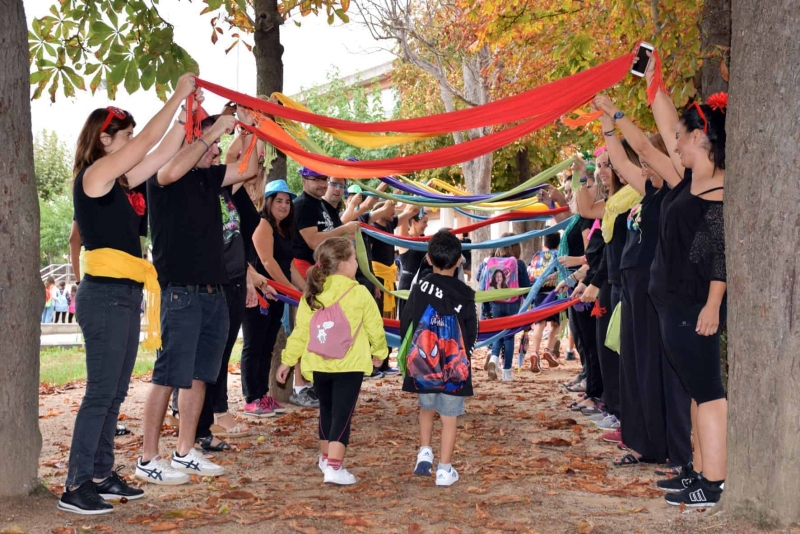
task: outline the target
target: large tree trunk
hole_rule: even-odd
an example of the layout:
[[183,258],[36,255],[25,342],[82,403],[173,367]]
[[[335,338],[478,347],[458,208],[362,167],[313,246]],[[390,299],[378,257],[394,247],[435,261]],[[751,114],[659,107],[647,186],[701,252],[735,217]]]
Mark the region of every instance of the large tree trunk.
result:
[[723,91],[727,91],[728,83],[723,77],[721,62],[727,62],[730,57],[729,48],[731,44],[731,0],[706,0],[703,14],[700,25],[701,33],[701,49],[706,56],[714,56],[705,58],[700,73],[700,91],[703,101],[712,94]]
[[[283,19],[278,10],[278,0],[254,0],[256,30],[255,28],[254,39],[255,46],[253,50],[256,62],[257,72],[257,91],[259,95],[269,96],[274,92],[283,92],[283,68],[282,57],[284,48],[280,42],[280,27],[283,23]],[[278,150],[278,157],[273,162],[267,181],[286,178],[286,156]]]
[[[532,175],[527,147],[524,147],[516,153],[516,164],[518,171],[518,186],[530,179]],[[536,238],[527,240],[521,243],[521,259],[527,263],[529,262],[535,252],[541,249],[542,242],[542,238]],[[520,234],[531,231],[535,229],[544,229],[544,223],[537,221],[524,221],[511,223],[511,231],[515,234]]]
[[41,438],[38,426],[38,401],[40,322],[44,301],[44,288],[39,276],[39,214],[33,160],[31,127],[29,71],[26,22],[22,0],[0,0],[0,124],[0,145],[5,148],[5,155],[0,161],[0,306],[0,323],[3,329],[0,357],[4,371],[0,377],[0,475],[0,496],[24,495],[36,487]]
[[800,0],[773,3],[756,0],[737,0],[733,6],[733,21],[729,112],[727,126],[726,240],[728,256],[730,394],[728,479],[724,499],[727,506],[762,525],[800,523],[800,418],[797,413],[800,406],[800,281],[800,260],[797,252],[800,244],[800,183],[797,178],[800,104],[800,48],[797,44],[796,30],[800,25]]

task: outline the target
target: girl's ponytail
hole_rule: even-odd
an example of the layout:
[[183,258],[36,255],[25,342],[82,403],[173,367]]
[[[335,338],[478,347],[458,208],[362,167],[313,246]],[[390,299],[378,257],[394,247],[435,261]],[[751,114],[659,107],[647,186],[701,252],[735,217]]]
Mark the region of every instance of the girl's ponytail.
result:
[[324,307],[317,297],[323,291],[326,278],[337,271],[340,262],[349,260],[355,252],[348,239],[341,237],[333,237],[325,240],[318,246],[314,254],[315,264],[307,271],[307,283],[304,298],[311,309],[316,310]]

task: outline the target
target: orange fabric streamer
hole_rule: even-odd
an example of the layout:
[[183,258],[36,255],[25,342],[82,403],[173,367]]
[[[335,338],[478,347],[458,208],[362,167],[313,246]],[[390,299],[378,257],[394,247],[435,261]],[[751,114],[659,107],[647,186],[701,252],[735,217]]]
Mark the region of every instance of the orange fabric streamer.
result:
[[568,117],[564,117],[560,120],[563,124],[571,128],[575,129],[589,124],[600,117],[603,113],[602,109],[597,111],[584,113],[578,112],[578,117],[574,119]]
[[187,98],[185,106],[187,115],[184,127],[186,134],[186,142],[191,143],[196,139],[202,136],[201,122],[210,115],[205,111],[201,105],[198,105],[197,110],[193,112],[194,102],[194,93],[190,93]]
[[242,155],[240,159],[238,170],[239,174],[245,174],[249,165],[249,161],[256,147],[257,141],[257,136],[254,135],[251,140],[249,144]]

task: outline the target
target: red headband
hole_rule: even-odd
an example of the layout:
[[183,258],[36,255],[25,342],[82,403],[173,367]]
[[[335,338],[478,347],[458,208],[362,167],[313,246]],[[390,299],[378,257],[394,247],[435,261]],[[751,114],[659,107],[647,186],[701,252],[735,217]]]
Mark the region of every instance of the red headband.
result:
[[695,100],[690,106],[690,108],[695,107],[704,124],[703,128],[703,132],[707,134],[708,132],[708,122],[705,115],[702,110],[699,104]]
[[105,132],[106,129],[109,125],[113,117],[115,117],[120,120],[124,120],[127,116],[127,112],[118,108],[111,106],[107,107],[108,114],[105,120],[101,129],[101,133]]

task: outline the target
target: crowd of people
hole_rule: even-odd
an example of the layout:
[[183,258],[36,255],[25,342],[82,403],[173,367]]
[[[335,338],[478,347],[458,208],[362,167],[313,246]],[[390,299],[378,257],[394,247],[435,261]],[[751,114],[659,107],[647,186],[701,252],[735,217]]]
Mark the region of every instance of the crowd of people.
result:
[[47,277],[44,283],[45,293],[45,303],[41,318],[41,324],[62,323],[72,323],[75,316],[75,299],[78,288],[78,283],[71,285],[68,290],[66,286],[66,281],[60,281],[57,285],[55,279],[52,275]]
[[[265,181],[262,141],[250,152],[251,131],[237,128],[232,112],[204,118],[195,141],[185,143],[186,99],[191,93],[196,107],[205,100],[188,73],[159,113],[134,137],[134,116],[116,108],[97,109],[89,116],[80,134],[74,169],[75,223],[84,252],[83,277],[73,301],[86,346],[88,384],[74,427],[67,479],[58,508],[83,515],[112,512],[111,499],[140,499],[145,493],[114,471],[113,440],[121,403],[125,399],[140,340],[140,308],[147,289],[145,345],[159,348],[143,417],[144,445],[136,466],[135,477],[152,484],[187,484],[191,475],[218,476],[226,470],[203,453],[232,450],[226,439],[252,433],[246,422],[287,412],[270,391],[270,375],[291,388],[290,403],[319,410],[319,465],[325,483],[348,485],[357,481],[343,464],[362,381],[404,371],[403,391],[418,395],[420,448],[412,472],[448,487],[460,479],[452,463],[458,417],[465,413],[465,398],[473,395],[472,356],[478,337],[479,316],[501,318],[518,314],[524,297],[515,296],[477,307],[475,290],[465,283],[469,238],[443,228],[429,238],[427,250],[402,249],[365,234],[369,278],[360,268],[353,242],[360,223],[398,236],[425,237],[429,219],[426,209],[349,191],[345,180],[301,169],[303,192],[295,196],[284,180]],[[571,208],[554,219],[567,225],[562,233],[551,232],[533,258],[522,258],[520,245],[501,246],[481,266],[475,279],[481,290],[539,287],[533,305],[543,305],[557,295],[582,301],[569,309],[567,322],[557,313],[529,327],[518,340],[511,334],[494,340],[483,366],[489,380],[511,381],[515,353],[534,374],[560,365],[563,342],[567,361],[580,358],[581,373],[564,386],[580,397],[568,408],[589,417],[621,451],[616,467],[656,463],[668,504],[713,507],[724,489],[726,404],[720,373],[718,328],[725,320],[725,258],[722,211],[725,158],[725,101],[719,96],[679,113],[661,89],[651,107],[660,133],[648,137],[605,95],[597,95],[593,105],[602,112],[603,144],[591,162],[578,158],[562,188],[550,186],[541,192],[541,202]],[[243,338],[241,373],[243,407],[230,409],[227,366],[241,327]],[[383,319],[400,317],[399,365],[391,367]],[[159,441],[166,412],[179,427],[176,448],[163,457]],[[441,451],[436,469],[431,441],[436,413],[442,420]],[[149,218],[153,263],[143,259],[140,227]],[[296,288],[303,296],[294,312],[275,287]],[[282,328],[291,331],[274,373],[273,353]],[[233,133],[237,135],[220,163],[219,137]],[[385,288],[411,290],[406,302],[369,281],[374,276]],[[255,119],[245,108],[237,109],[238,121],[250,125]],[[653,84],[653,61],[645,76]],[[564,269],[549,275],[555,261]]]

